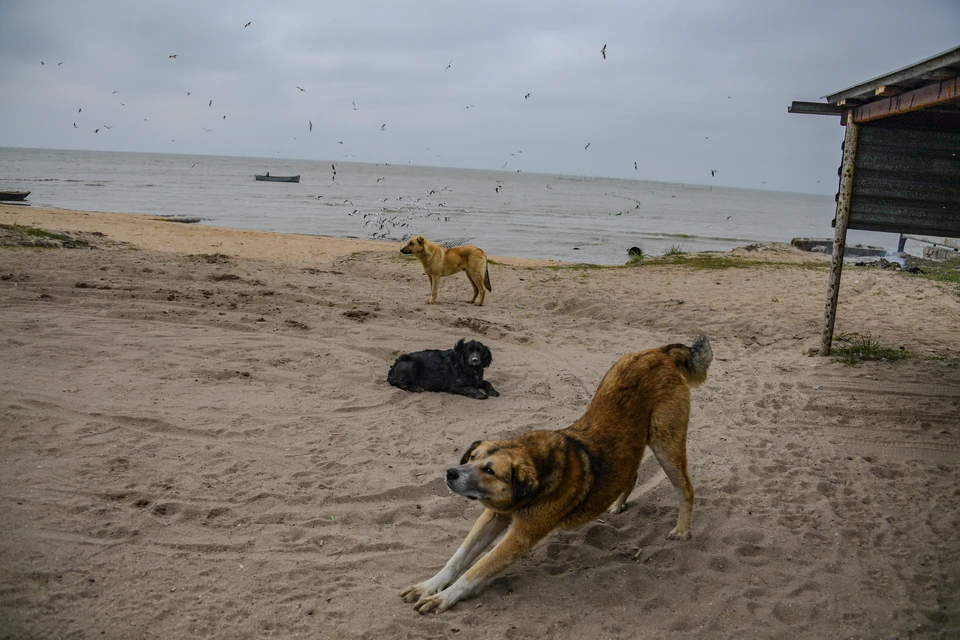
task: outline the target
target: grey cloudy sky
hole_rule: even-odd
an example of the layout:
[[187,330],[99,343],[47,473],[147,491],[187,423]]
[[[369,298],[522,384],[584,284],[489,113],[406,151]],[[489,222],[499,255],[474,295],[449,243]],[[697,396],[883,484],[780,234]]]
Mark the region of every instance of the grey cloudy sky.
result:
[[680,0],[669,2],[562,2],[555,0],[463,2],[457,0],[296,2],[1,0],[0,5],[0,146],[276,157],[498,169],[607,176],[823,193],[834,193],[842,132],[837,118],[786,114],[791,100],[812,100],[957,46],[960,33],[960,3],[955,0],[738,1]]

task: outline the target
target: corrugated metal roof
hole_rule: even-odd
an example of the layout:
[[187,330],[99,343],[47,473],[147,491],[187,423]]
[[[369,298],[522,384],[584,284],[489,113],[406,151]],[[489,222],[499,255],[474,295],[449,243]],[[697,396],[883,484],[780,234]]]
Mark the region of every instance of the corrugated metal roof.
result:
[[829,95],[824,97],[830,105],[835,105],[841,100],[871,100],[877,98],[877,90],[883,87],[900,87],[906,90],[930,83],[931,81],[960,75],[960,45],[921,61]]

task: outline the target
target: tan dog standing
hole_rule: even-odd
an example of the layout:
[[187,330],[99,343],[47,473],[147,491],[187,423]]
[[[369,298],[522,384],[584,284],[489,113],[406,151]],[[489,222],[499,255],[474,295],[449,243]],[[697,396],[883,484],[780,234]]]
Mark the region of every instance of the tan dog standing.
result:
[[[682,541],[689,538],[695,492],[687,470],[686,439],[689,414],[689,388],[705,381],[713,355],[708,339],[701,334],[690,347],[676,343],[623,356],[605,375],[584,415],[570,427],[557,431],[532,431],[510,440],[474,442],[462,457],[460,465],[446,470],[446,484],[452,491],[483,504],[485,509],[456,553],[438,574],[399,593],[421,613],[441,612],[474,593],[556,527],[568,528],[588,523],[606,511],[620,513],[637,481],[639,464],[646,447],[651,449],[681,498],[678,521],[668,538]],[[484,557],[470,566],[503,532],[503,539]]]
[[481,306],[485,298],[485,289],[492,292],[485,253],[480,248],[472,246],[463,246],[448,248],[428,240],[421,236],[414,236],[400,251],[405,254],[411,254],[417,257],[421,263],[424,272],[429,278],[431,290],[431,297],[428,303],[435,304],[437,297],[440,278],[464,271],[474,289],[474,295],[470,302]]

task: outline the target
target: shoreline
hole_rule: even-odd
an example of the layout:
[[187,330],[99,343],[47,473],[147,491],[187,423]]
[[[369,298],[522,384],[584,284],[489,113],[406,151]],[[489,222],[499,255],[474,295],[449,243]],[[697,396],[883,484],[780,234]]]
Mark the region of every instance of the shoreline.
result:
[[[67,233],[71,231],[104,233],[112,239],[143,249],[186,254],[219,253],[230,256],[295,264],[321,264],[358,251],[398,252],[403,243],[391,241],[273,232],[177,222],[150,214],[86,211],[38,207],[0,203],[0,224],[18,224]],[[554,266],[577,264],[558,261],[490,255],[491,260],[510,266]]]

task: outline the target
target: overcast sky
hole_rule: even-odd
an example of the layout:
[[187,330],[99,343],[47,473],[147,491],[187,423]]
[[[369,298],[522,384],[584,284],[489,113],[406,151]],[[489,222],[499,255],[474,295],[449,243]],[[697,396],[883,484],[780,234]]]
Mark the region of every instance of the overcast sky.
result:
[[455,0],[301,2],[0,0],[0,146],[276,157],[498,169],[634,178],[834,194],[842,133],[838,117],[788,115],[791,100],[812,100],[960,45],[960,3],[956,0],[737,1],[683,0],[664,2],[459,1]]

